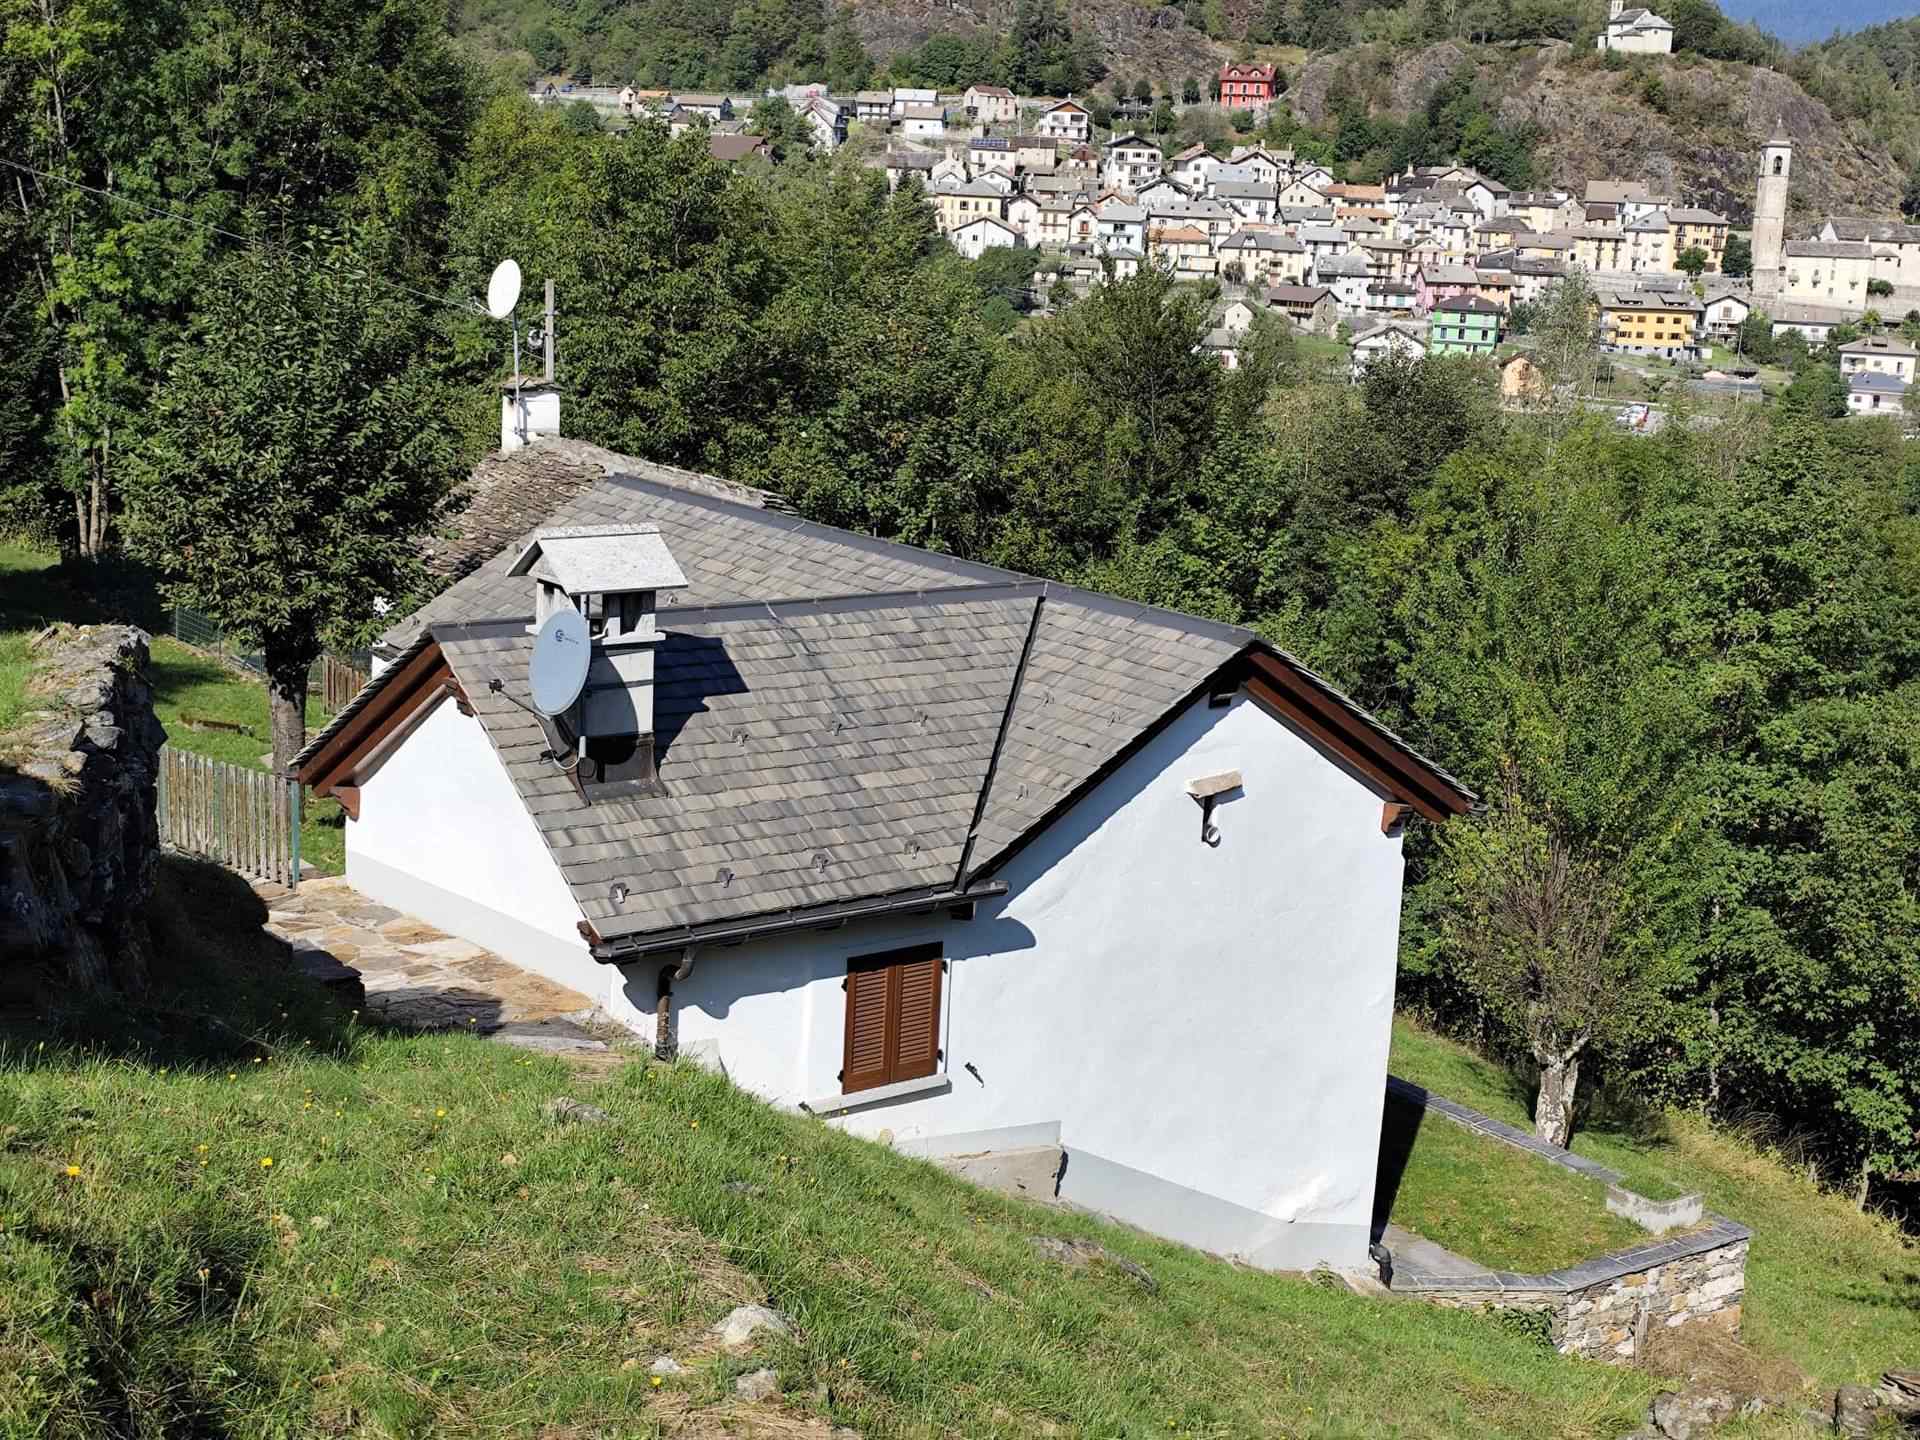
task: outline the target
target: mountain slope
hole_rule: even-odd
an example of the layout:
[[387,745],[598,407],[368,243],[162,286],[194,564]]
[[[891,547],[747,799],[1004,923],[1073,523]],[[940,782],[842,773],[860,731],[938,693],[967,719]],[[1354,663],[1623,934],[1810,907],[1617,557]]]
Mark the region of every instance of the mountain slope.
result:
[[1797,224],[1825,214],[1886,214],[1897,208],[1905,176],[1885,145],[1863,138],[1864,127],[1845,125],[1787,75],[1760,67],[1683,57],[1639,61],[1616,70],[1563,44],[1487,47],[1450,42],[1416,50],[1372,46],[1315,57],[1298,75],[1290,95],[1296,113],[1313,125],[1325,124],[1350,95],[1363,98],[1371,113],[1402,121],[1422,109],[1438,84],[1467,67],[1503,123],[1536,126],[1535,171],[1538,181],[1578,189],[1589,177],[1641,177],[1685,202],[1719,209],[1742,223],[1751,216],[1758,150],[1777,122],[1784,122],[1796,145],[1791,219]]

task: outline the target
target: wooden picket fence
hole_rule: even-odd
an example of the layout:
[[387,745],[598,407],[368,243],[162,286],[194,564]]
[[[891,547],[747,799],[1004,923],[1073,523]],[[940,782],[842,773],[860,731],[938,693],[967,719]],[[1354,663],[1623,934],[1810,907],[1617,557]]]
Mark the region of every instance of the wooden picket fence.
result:
[[328,652],[320,658],[320,689],[323,705],[328,713],[336,713],[346,705],[368,681],[368,672]]
[[209,858],[241,873],[289,887],[297,887],[299,867],[300,788],[298,783],[165,745],[160,752],[157,817],[162,844],[177,850]]

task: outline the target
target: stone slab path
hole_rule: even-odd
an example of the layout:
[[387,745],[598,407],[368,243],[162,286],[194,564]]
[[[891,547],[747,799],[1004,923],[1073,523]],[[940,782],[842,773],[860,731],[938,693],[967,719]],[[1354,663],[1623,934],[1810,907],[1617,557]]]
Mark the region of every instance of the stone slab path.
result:
[[449,935],[420,920],[365,898],[337,876],[303,881],[294,891],[261,882],[254,887],[269,910],[266,928],[289,944],[295,967],[352,998],[368,1019],[411,1030],[471,1030],[531,1049],[604,1052],[608,1047],[585,1028],[596,1012],[587,996],[516,966],[480,946]]

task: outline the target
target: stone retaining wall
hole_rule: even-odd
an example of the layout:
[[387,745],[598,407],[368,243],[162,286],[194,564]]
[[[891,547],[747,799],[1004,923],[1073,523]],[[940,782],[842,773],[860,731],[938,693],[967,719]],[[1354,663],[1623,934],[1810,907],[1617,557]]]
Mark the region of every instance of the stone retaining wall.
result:
[[38,1005],[79,992],[138,988],[145,980],[150,947],[142,911],[152,889],[159,848],[154,814],[158,754],[166,736],[153,712],[147,676],[148,636],[133,626],[61,627],[46,630],[32,642],[29,704],[35,707],[0,743],[0,970],[0,1003]]
[[[1605,1255],[1565,1269],[1539,1274],[1506,1272],[1444,1273],[1393,1263],[1388,1277],[1391,1290],[1452,1308],[1546,1312],[1552,1339],[1559,1352],[1615,1361],[1635,1359],[1655,1328],[1710,1322],[1737,1334],[1743,1301],[1745,1265],[1751,1234],[1747,1227],[1718,1215],[1702,1212],[1697,1229]],[[1671,1220],[1672,1213],[1698,1201],[1697,1195],[1658,1204],[1625,1189],[1617,1172],[1542,1142],[1525,1132],[1391,1076],[1389,1093],[1471,1129],[1523,1149],[1545,1161],[1600,1181],[1639,1204],[1623,1207],[1628,1215],[1651,1228]]]

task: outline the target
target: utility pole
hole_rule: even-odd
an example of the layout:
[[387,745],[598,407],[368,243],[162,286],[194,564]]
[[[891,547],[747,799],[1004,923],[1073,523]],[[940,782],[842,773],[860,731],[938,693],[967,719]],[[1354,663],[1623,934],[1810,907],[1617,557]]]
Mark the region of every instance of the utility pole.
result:
[[555,347],[554,334],[555,312],[555,282],[549,278],[544,281],[544,380],[550,384],[555,378]]

